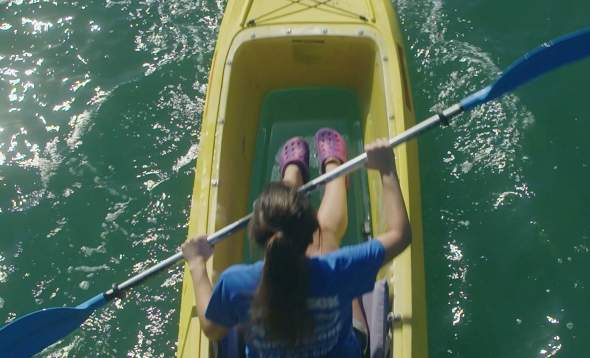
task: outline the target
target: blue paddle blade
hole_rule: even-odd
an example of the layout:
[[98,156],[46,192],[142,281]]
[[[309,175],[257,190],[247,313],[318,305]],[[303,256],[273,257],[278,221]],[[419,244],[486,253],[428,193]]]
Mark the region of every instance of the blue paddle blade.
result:
[[474,107],[499,97],[506,93],[511,91],[523,84],[545,73],[562,66],[590,56],[590,28],[576,32],[572,33],[546,43],[534,50],[526,54],[510,66],[494,83],[462,100],[461,105],[463,109],[468,110]]
[[34,312],[13,321],[6,325],[0,329],[0,348],[1,356],[13,358],[29,357],[37,353],[66,336],[80,326],[94,310],[102,306],[108,301],[105,295],[101,293],[76,307],[50,308]]

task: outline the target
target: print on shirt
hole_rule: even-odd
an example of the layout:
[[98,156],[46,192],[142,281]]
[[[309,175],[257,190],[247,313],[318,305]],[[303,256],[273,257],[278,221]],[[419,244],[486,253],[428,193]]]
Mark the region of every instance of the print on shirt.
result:
[[249,327],[247,336],[250,344],[254,348],[259,352],[261,356],[276,356],[280,354],[286,357],[317,357],[324,356],[332,350],[336,345],[341,334],[342,326],[340,311],[340,302],[338,296],[317,297],[307,299],[307,306],[312,315],[314,322],[314,333],[308,337],[294,347],[289,347],[284,343],[268,339],[266,335],[265,328],[260,324],[254,324]]

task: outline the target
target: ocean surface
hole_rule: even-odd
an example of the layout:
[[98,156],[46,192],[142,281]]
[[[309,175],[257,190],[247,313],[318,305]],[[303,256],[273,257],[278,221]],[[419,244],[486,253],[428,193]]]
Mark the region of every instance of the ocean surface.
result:
[[[114,1],[0,0],[0,325],[31,311],[53,306],[74,306],[175,252],[186,235],[190,199],[208,72],[225,1],[179,0]],[[455,124],[419,138],[422,181],[430,354],[434,357],[584,357],[590,355],[590,204],[590,110],[589,104],[590,63],[590,59],[550,74],[502,99],[461,116]],[[488,84],[515,59],[541,43],[590,24],[590,2],[582,0],[519,2],[504,0],[394,0],[405,36],[417,118],[424,118]],[[100,310],[73,334],[41,353],[41,357],[173,357],[177,338],[181,269],[175,268],[137,288],[125,299]]]

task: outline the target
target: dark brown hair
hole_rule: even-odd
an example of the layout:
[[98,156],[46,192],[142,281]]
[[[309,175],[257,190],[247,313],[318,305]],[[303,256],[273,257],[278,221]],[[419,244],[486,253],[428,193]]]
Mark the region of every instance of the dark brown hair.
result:
[[270,183],[255,203],[249,230],[249,238],[265,249],[262,278],[253,300],[251,314],[253,321],[263,323],[267,337],[293,345],[310,334],[313,328],[312,318],[307,310],[308,276],[305,254],[308,246],[313,240],[313,235],[319,226],[316,213],[306,196],[295,189],[280,183]]

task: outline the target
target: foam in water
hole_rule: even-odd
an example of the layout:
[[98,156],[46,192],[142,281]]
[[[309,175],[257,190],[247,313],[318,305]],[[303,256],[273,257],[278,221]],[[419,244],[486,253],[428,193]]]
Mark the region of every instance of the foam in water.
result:
[[[8,38],[0,55],[0,80],[6,84],[5,98],[7,105],[0,114],[7,118],[0,129],[0,165],[1,185],[20,186],[18,194],[2,205],[2,210],[18,211],[19,219],[30,224],[25,231],[15,233],[16,239],[27,243],[15,264],[26,278],[19,283],[12,266],[0,266],[0,279],[7,292],[14,288],[29,296],[32,289],[35,303],[50,305],[58,302],[80,302],[94,283],[88,276],[112,269],[124,277],[129,273],[154,263],[155,257],[176,248],[178,237],[171,234],[187,223],[185,208],[191,187],[170,189],[163,185],[152,191],[142,190],[142,184],[147,178],[137,179],[131,167],[133,158],[125,141],[115,143],[116,147],[92,146],[94,142],[108,141],[115,124],[125,119],[138,124],[153,115],[162,130],[141,126],[116,128],[126,132],[121,138],[139,138],[133,143],[146,149],[137,155],[138,161],[161,171],[162,176],[154,179],[152,189],[165,180],[187,179],[198,152],[198,120],[203,110],[208,70],[225,1],[176,0],[168,2],[109,1],[97,5],[90,2],[66,4],[49,4],[17,0],[7,2],[7,17],[0,16],[0,33]],[[43,357],[87,356],[169,356],[174,349],[177,325],[178,283],[183,277],[179,268],[156,292],[147,287],[99,312],[79,330],[46,350]],[[130,254],[135,244],[127,231],[141,237],[154,237],[147,249],[137,248]],[[129,168],[106,171],[105,167],[121,156],[129,160]],[[134,319],[110,322],[126,305],[136,305],[138,309],[127,311]],[[20,184],[4,166],[29,176],[31,185]],[[141,103],[144,113],[123,113],[127,101]],[[140,91],[127,98],[128,91],[114,92],[131,80]],[[51,259],[36,257],[34,247],[51,248]],[[103,243],[101,229],[107,234],[116,232],[116,240]],[[8,292],[1,298],[0,307],[13,300]],[[174,191],[173,198],[158,196],[168,190]],[[5,313],[1,319],[14,319],[13,312]],[[37,206],[41,209],[36,217],[33,210],[21,212]],[[114,63],[108,57],[122,59],[121,63]],[[63,268],[69,266],[69,275],[63,275]],[[32,301],[29,308],[39,309]],[[160,92],[156,87],[166,82]],[[56,297],[56,287],[63,287]],[[154,87],[155,99],[149,93]],[[40,249],[38,255],[48,255]],[[57,277],[53,283],[47,277]]]
[[[397,5],[402,22],[409,32],[421,34],[409,40],[419,65],[417,69],[426,80],[427,86],[422,86],[422,95],[430,100],[432,112],[438,112],[495,79],[501,71],[489,54],[477,46],[448,35],[448,28],[450,20],[444,12],[442,1],[414,2],[399,1]],[[514,177],[521,173],[518,153],[520,149],[522,132],[534,122],[534,116],[519,103],[515,96],[508,96],[501,101],[489,103],[475,109],[453,124],[454,143],[447,159],[448,167],[454,177],[461,180],[464,175],[500,174]]]
[[86,110],[80,114],[72,116],[69,124],[72,130],[66,141],[66,142],[70,149],[74,149],[82,143],[81,139],[84,134],[90,127],[92,122],[91,112]]
[[99,253],[103,254],[106,253],[106,249],[104,244],[102,244],[95,248],[84,246],[81,247],[80,250],[83,254],[85,257],[89,257],[95,255],[93,254]]
[[[177,172],[186,165],[194,163],[194,160],[197,158],[198,154],[198,150],[199,146],[197,144],[193,144],[189,149],[187,153],[179,158],[177,160],[173,167],[173,171]],[[0,159],[1,161],[1,156]]]
[[103,270],[108,270],[111,268],[105,264],[101,264],[103,265],[95,266],[86,266],[68,267],[68,273],[71,273],[72,271],[76,271],[88,273],[92,273]]
[[[487,103],[459,117],[448,130],[434,132],[437,139],[429,143],[434,149],[444,153],[434,170],[438,171],[447,193],[439,195],[441,206],[439,219],[445,229],[444,233],[434,233],[447,240],[441,253],[446,257],[448,292],[448,300],[437,307],[429,307],[435,315],[449,317],[440,319],[453,328],[452,335],[456,341],[463,333],[468,335],[471,311],[476,303],[469,298],[472,294],[474,282],[469,274],[473,266],[480,264],[473,252],[476,248],[469,240],[477,240],[469,233],[480,227],[478,215],[499,210],[535,195],[528,187],[523,173],[522,146],[524,134],[534,121],[534,116],[513,94],[499,100]],[[458,18],[454,13],[447,13],[447,9],[453,10],[453,6],[441,0],[416,1],[406,0],[395,0],[404,32],[409,35],[408,41],[411,49],[411,57],[417,62],[416,69],[418,73],[414,87],[417,106],[427,106],[432,114],[441,111],[496,79],[501,70],[492,55],[476,45],[465,40],[464,34],[452,33],[452,27],[466,20]],[[447,344],[449,355],[455,348],[462,349],[452,342]],[[484,179],[494,184],[481,188],[481,184]],[[467,212],[460,209],[462,205],[469,205]],[[479,192],[463,192],[477,187]],[[522,318],[516,318],[516,325],[522,324]]]
[[106,223],[107,222],[114,222],[120,215],[124,213],[127,206],[129,202],[125,202],[121,203],[116,203],[113,207],[114,211],[107,214],[105,218]]

